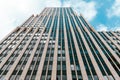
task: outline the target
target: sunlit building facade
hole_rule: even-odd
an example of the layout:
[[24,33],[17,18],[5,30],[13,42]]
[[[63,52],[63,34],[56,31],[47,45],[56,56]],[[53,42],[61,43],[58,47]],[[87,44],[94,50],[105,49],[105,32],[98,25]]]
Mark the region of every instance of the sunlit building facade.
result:
[[94,29],[85,19],[82,15],[79,15],[74,12],[71,7],[47,7],[39,14],[35,16],[33,15],[24,22],[23,24],[16,28],[3,39],[0,42],[0,80],[120,80],[120,31],[106,31],[108,32],[103,31],[99,32],[95,30]]

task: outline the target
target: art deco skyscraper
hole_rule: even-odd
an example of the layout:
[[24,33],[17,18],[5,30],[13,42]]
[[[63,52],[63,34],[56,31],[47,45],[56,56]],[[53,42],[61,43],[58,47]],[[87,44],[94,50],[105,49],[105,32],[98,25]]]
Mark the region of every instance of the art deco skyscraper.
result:
[[20,26],[16,28],[3,39],[0,43],[0,79],[3,80],[120,80],[120,32],[116,31],[98,32],[91,27],[88,22],[84,19],[82,15],[80,15],[76,14],[71,8],[68,7],[56,8],[51,7],[53,8],[45,8],[40,14],[35,16],[33,15],[28,19]]

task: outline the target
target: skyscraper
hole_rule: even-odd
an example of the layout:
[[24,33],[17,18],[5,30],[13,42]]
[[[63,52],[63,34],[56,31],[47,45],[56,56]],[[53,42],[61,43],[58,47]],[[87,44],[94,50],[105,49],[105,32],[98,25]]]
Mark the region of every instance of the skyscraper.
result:
[[54,7],[49,7],[44,9],[41,13],[35,16],[33,15],[28,19],[20,26],[16,28],[3,39],[0,43],[0,79],[3,80],[120,80],[120,32],[118,31],[109,31],[105,32],[105,31],[98,32],[95,30],[93,28],[85,19],[82,15],[79,15],[74,12],[71,7],[61,7],[52,8]]

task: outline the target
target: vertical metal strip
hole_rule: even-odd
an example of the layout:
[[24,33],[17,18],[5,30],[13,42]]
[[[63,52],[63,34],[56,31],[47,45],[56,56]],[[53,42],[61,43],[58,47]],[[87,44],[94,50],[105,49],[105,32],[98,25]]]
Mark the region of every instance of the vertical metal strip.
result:
[[4,41],[14,32],[16,32],[16,30],[17,30],[21,27],[18,27],[13,30],[8,34],[1,40],[0,39],[0,44]]
[[39,19],[41,15],[38,16],[38,14],[35,18],[35,20],[32,26],[30,27],[34,27],[37,22]]
[[116,38],[120,40],[120,36],[119,38],[115,33],[111,31],[111,32]]
[[[24,80],[27,72],[29,68],[29,65],[28,65],[30,61],[29,62],[30,58],[29,56],[29,59],[26,64],[25,68],[24,68],[20,78],[20,80]],[[35,34],[38,30],[40,28],[36,28],[36,29],[30,38],[30,39],[23,50],[21,54],[23,54],[19,56],[21,57],[23,55],[28,46]],[[35,55],[32,53],[31,51],[31,55]],[[26,67],[27,65],[27,69]],[[20,58],[19,59],[20,61]],[[31,60],[32,60],[32,59],[31,58]],[[21,79],[21,77],[22,77],[22,78]]]
[[67,33],[66,34],[67,30],[66,32],[65,20],[65,16],[63,14],[63,18],[64,30],[64,35],[65,47],[65,51],[66,59],[66,63],[67,75],[67,80],[72,80],[72,76],[70,64],[69,52],[68,48],[68,44]]
[[[8,80],[12,74],[18,63],[24,53],[28,46],[34,35],[38,30],[39,29],[36,29],[30,38],[28,42],[27,40],[27,43],[17,58],[14,63],[9,70],[5,77],[6,80]],[[29,28],[29,29],[26,33],[25,35],[29,34],[27,33],[33,28]],[[12,54],[14,52],[13,50]]]
[[95,31],[96,34],[104,44],[114,57],[118,62],[120,65],[120,59],[117,55],[110,47],[100,35]]
[[70,27],[72,34],[75,47],[78,59],[80,67],[82,71],[81,71],[83,79],[84,80],[88,80],[88,78],[85,68],[82,58],[79,48],[77,42],[73,28],[71,24],[70,19],[68,14],[67,12],[68,18],[68,22],[69,20]]
[[0,50],[0,54],[13,42],[16,38],[25,28],[20,28],[20,31],[15,35],[13,39],[11,39],[9,43],[8,42],[6,46],[1,49],[3,50]]
[[20,40],[16,45],[14,48],[13,50],[12,48],[12,50],[4,59],[0,64],[0,70],[9,58],[19,45],[24,38],[30,30],[30,28],[26,33]]
[[[94,39],[90,32],[88,30],[84,25],[82,21],[79,19],[83,27],[90,37],[93,42],[94,42],[95,46],[99,52],[101,56],[110,70],[115,79],[118,80],[119,78],[118,74],[116,72],[106,57],[101,49],[97,43]],[[96,33],[97,33],[97,32],[96,31]],[[105,41],[104,42],[105,44]]]
[[[42,35],[46,27],[46,24],[44,28],[42,31],[40,36],[35,45],[35,47],[33,51],[32,52],[32,53],[29,58],[27,63],[26,64],[26,65],[21,75],[20,80],[24,80],[25,78],[30,65],[30,63],[31,63],[34,56],[34,54],[36,51],[40,41],[42,37]],[[42,25],[42,20],[41,23]],[[45,18],[45,17],[44,16],[44,18]],[[48,23],[48,20],[47,21]]]
[[103,31],[104,35],[116,46],[120,51],[120,46],[116,43],[115,42],[107,33]]
[[52,29],[54,20],[54,16],[53,19],[53,20],[49,31],[47,40],[45,44],[45,47],[44,47],[42,55],[40,64],[39,65],[38,69],[35,80],[40,80],[42,74],[42,70],[44,65],[46,54],[48,46],[50,36]]
[[[56,76],[57,72],[56,74],[57,70],[57,59],[58,47],[58,40],[59,28],[59,17],[61,16],[58,16],[58,21],[57,26],[56,30],[57,28],[56,36],[55,45],[55,49],[54,54],[53,61],[52,74],[51,80],[56,80]],[[59,12],[60,14],[60,11]]]
[[[14,70],[19,61],[27,48],[34,35],[38,30],[40,28],[36,28],[36,29],[33,34],[30,38],[26,45],[25,46],[21,53],[17,58],[15,62],[10,69],[7,74],[5,78],[7,79],[5,80],[9,79],[9,78],[12,74],[12,73]],[[40,17],[39,15],[38,19],[36,15],[36,19],[32,27],[34,27],[34,26],[39,18]],[[28,32],[32,29],[34,29],[30,27],[26,34],[24,35],[26,36]],[[41,20],[41,22],[42,22],[42,21]],[[20,40],[20,42],[21,42],[21,41]],[[16,48],[17,48],[17,47],[16,46]]]
[[[102,74],[97,64],[97,62],[96,62],[94,57],[89,47],[87,42],[86,41],[84,36],[80,28],[79,28],[77,23],[76,22],[74,17],[73,16],[74,21],[79,32],[83,41],[86,48],[89,53],[87,54],[89,55],[94,67],[99,79],[102,80],[104,79]],[[78,17],[78,16],[77,15],[77,17]]]
[[98,33],[98,32],[93,29],[90,25],[84,18],[82,15],[83,18],[90,27],[94,32],[100,39],[106,47],[108,49],[118,62],[120,65],[120,59],[117,55],[116,53],[115,55],[115,53],[105,41]]
[[[3,48],[0,52],[0,54],[4,51],[13,40],[21,33],[19,32],[23,32],[21,31],[25,29],[25,27],[21,27],[21,30],[15,35],[17,36],[13,36],[15,37]],[[34,19],[34,16],[33,15],[30,17],[33,17],[31,20],[30,22],[29,20],[29,22],[26,26],[26,27],[29,26],[29,25],[32,21]],[[22,26],[22,25],[21,24],[21,26]]]

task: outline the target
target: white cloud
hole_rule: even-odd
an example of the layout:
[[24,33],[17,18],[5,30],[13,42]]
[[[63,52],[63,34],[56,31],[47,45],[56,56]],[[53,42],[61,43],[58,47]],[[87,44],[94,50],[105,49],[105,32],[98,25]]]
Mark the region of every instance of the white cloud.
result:
[[110,17],[115,16],[120,17],[120,0],[115,0],[115,1],[112,6],[111,8],[107,9],[107,16]]
[[103,24],[99,24],[96,28],[97,31],[107,31],[108,29],[108,27]]
[[116,31],[120,31],[120,26],[114,26],[114,27],[109,30]]
[[50,6],[54,7],[62,5],[61,4],[59,0],[58,1],[56,0],[0,0],[0,39],[1,39],[13,29],[23,23],[30,15],[35,14],[39,14],[41,11],[42,9],[43,11],[44,7],[48,7]]
[[120,20],[117,20],[111,25],[110,30],[115,31],[120,31]]
[[[0,23],[1,21],[0,28],[0,39],[1,39],[13,29],[18,26],[22,24],[25,20],[33,14],[39,14],[41,11],[42,10],[46,7],[60,7],[62,4],[60,0],[0,0]],[[62,3],[64,3],[63,6],[70,6],[74,8],[77,12],[78,14],[82,13],[85,18],[90,21],[91,20],[95,17],[97,13],[96,8],[96,3],[92,1],[90,2],[86,2],[82,0],[66,0]]]
[[116,31],[120,31],[120,26],[116,28]]
[[96,4],[96,2],[92,1],[91,2],[87,2],[83,0],[72,0],[68,1],[65,1],[63,5],[64,6],[68,6],[69,7],[70,6],[74,8],[74,11],[75,9],[77,13],[80,14],[80,13],[89,21],[93,20],[97,13]]

